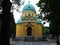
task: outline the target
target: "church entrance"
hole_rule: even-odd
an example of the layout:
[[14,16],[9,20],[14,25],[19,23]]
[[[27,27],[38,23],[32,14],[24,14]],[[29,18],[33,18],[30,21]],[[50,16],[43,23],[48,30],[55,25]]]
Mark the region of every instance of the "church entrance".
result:
[[32,36],[32,29],[29,25],[29,27],[27,27],[27,36]]
[[28,26],[27,29],[27,36],[25,37],[25,41],[33,41],[34,39],[34,37],[32,35],[32,27]]

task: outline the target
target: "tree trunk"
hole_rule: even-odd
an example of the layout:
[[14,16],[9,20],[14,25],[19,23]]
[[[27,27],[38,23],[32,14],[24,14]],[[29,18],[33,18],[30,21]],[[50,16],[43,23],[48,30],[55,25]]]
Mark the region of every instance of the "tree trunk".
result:
[[56,40],[57,45],[59,45],[59,35],[55,36],[57,37],[57,42]]
[[3,0],[2,3],[2,7],[3,9],[2,14],[3,12],[2,17],[2,24],[1,37],[1,45],[10,45],[10,41],[8,40],[10,40],[10,36],[11,34],[10,29],[11,17],[10,8],[11,10],[11,4],[10,0]]

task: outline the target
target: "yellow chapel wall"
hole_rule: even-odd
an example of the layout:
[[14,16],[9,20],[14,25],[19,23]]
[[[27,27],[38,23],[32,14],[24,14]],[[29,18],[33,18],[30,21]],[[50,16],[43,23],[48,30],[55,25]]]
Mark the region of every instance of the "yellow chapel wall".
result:
[[23,24],[16,24],[16,36],[18,37],[22,36],[26,36],[27,35],[27,31],[26,28],[27,30],[26,23],[21,23]]
[[[28,23],[24,23],[20,24],[17,24],[16,27],[16,35],[17,37],[22,36],[27,36],[27,28],[26,24]],[[32,29],[32,36],[42,36],[42,25],[40,24],[34,23],[30,23],[33,24]]]
[[37,24],[38,32],[37,31],[37,36],[42,36],[42,25],[41,24]]
[[33,30],[33,35],[36,36],[42,36],[42,25],[40,24],[34,23]]
[[23,24],[17,24],[16,27],[16,35],[17,37],[22,36],[24,36],[23,29]]

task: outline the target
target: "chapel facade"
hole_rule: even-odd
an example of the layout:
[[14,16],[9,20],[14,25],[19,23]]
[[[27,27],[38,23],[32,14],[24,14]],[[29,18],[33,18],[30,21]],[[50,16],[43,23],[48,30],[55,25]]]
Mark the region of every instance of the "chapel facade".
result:
[[[20,19],[17,21],[17,24],[16,24],[16,37],[18,37],[21,38],[21,40],[25,40],[25,39],[28,40],[30,38],[30,39],[33,39],[34,38],[34,40],[38,39],[38,37],[41,37],[42,36],[42,29],[43,27],[42,27],[42,24],[40,18],[38,18],[36,15],[38,15],[36,13],[35,7],[31,4],[30,3],[27,4],[23,8],[21,19]],[[32,37],[34,37],[32,38]],[[26,38],[27,38],[27,39]]]

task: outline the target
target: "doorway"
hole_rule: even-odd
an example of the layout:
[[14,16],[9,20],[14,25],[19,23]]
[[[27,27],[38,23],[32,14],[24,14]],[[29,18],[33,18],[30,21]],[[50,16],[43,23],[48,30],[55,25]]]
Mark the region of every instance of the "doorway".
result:
[[30,27],[27,27],[27,36],[32,36],[32,27],[28,26]]

